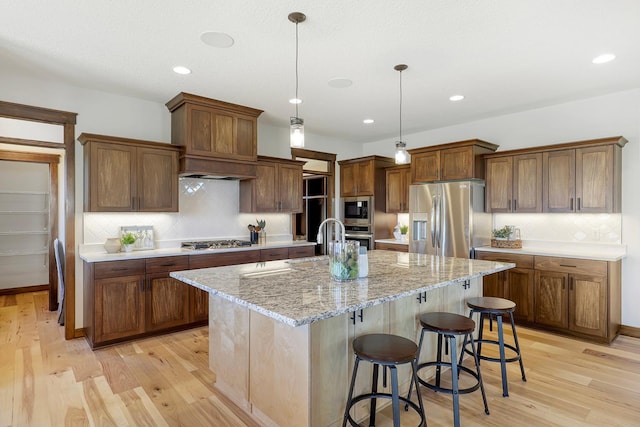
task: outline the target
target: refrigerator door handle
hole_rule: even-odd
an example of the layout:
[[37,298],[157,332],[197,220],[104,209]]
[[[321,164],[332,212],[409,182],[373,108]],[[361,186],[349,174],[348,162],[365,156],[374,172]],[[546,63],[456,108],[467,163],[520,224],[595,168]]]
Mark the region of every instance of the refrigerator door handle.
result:
[[441,238],[441,206],[442,200],[440,195],[439,194],[436,198],[436,237],[437,246],[439,249],[442,245]]
[[436,248],[436,220],[437,200],[437,196],[433,196],[432,199],[431,218],[430,225],[431,239],[432,247]]

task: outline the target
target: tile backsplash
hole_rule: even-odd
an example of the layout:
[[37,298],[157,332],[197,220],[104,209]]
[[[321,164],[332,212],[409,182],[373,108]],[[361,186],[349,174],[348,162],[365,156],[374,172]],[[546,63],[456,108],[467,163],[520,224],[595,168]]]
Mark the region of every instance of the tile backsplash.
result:
[[256,219],[265,219],[268,239],[291,240],[291,218],[289,214],[251,214],[239,213],[239,181],[219,180],[207,180],[191,178],[179,178],[179,213],[84,213],[84,233],[82,241],[86,245],[103,244],[107,238],[120,236],[120,226],[153,225],[157,247],[169,247],[185,240],[238,238],[249,240],[248,224],[256,224]]
[[501,228],[506,225],[513,225],[521,230],[521,239],[526,240],[555,241],[560,242],[593,243],[621,244],[622,214],[493,214],[493,228]]

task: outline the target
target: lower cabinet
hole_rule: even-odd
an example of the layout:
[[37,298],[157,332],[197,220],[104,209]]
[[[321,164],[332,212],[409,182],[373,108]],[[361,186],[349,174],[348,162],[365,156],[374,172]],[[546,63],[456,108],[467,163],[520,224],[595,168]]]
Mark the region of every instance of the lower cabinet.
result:
[[605,261],[558,257],[490,252],[477,252],[477,259],[516,263],[516,268],[484,277],[483,295],[507,298],[516,303],[515,319],[520,322],[599,341],[609,342],[616,338],[621,321],[621,261]]
[[168,272],[189,269],[188,257],[181,256],[179,257],[172,257],[150,258],[146,259],[146,331],[158,331],[188,324],[191,320],[190,311],[190,290],[192,286],[170,277]]

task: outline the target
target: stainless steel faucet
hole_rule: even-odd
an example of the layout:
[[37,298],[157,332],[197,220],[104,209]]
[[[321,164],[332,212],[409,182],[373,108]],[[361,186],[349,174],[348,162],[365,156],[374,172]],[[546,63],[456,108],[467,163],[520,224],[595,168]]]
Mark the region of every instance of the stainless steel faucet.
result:
[[320,224],[318,231],[317,238],[317,243],[322,245],[323,241],[322,228],[327,222],[335,222],[339,224],[341,228],[341,239],[344,243],[345,239],[345,228],[343,223],[339,220],[331,217],[326,219]]

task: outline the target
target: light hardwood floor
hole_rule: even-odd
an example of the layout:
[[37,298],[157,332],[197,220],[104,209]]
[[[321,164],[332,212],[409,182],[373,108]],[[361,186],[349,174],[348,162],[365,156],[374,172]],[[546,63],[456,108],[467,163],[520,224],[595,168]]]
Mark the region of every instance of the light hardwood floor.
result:
[[[55,313],[47,312],[47,292],[39,292],[0,297],[0,426],[255,426],[244,413],[219,394],[213,386],[216,377],[208,368],[207,327],[117,345],[92,352],[83,338],[65,342],[63,328],[57,325]],[[484,362],[482,366],[491,415],[484,415],[479,392],[460,396],[463,426],[640,426],[640,339],[621,336],[611,346],[599,345],[520,327],[519,332],[528,382],[521,382],[517,364],[509,364],[509,398],[502,398],[499,365]],[[452,425],[451,396],[423,389],[429,427]],[[379,420],[381,425],[392,426],[386,408]],[[404,417],[403,425],[415,426],[410,417]]]

